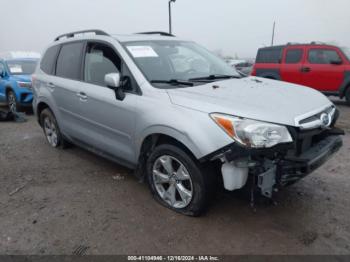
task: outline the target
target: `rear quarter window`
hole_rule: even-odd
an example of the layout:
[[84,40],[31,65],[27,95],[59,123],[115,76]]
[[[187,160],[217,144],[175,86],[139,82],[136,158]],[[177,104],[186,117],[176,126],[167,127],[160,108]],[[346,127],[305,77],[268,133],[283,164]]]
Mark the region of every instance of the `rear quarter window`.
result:
[[256,63],[280,63],[282,54],[282,48],[273,48],[269,49],[260,49],[258,52],[257,56]]
[[48,74],[54,74],[54,69],[58,52],[60,47],[61,46],[58,45],[48,48],[43,57],[40,63],[40,66],[41,70]]

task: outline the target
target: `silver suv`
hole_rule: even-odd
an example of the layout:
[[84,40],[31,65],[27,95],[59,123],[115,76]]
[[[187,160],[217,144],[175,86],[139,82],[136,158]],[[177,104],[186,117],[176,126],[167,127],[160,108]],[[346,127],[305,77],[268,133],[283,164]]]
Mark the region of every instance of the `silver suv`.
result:
[[33,77],[34,111],[51,147],[63,147],[68,144],[74,144],[133,169],[136,175],[146,180],[156,200],[165,206],[183,214],[195,216],[203,212],[216,189],[221,186],[230,192],[245,187],[251,190],[252,199],[258,193],[268,198],[272,198],[274,192],[283,187],[294,183],[320,166],[342,146],[341,131],[334,126],[339,112],[324,95],[310,88],[256,77],[243,77],[222,60],[195,43],[182,40],[166,33],[157,32],[112,36],[100,30],[90,30],[70,33],[57,37],[52,45],[48,47]]

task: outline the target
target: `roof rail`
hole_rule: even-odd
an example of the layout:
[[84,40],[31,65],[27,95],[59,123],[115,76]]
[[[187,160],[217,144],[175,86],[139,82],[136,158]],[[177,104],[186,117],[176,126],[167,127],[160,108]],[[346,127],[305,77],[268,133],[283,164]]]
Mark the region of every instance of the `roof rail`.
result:
[[309,44],[314,45],[326,45],[326,43],[318,41],[313,41]]
[[56,37],[54,41],[57,41],[64,37],[68,38],[72,38],[76,35],[78,34],[91,33],[95,33],[97,35],[103,35],[108,36],[110,35],[105,32],[101,30],[96,29],[92,29],[90,30],[85,30],[77,31],[60,35],[57,37]]
[[140,32],[135,34],[142,34],[151,35],[155,34],[163,36],[166,36],[175,37],[175,35],[165,32],[159,31],[153,31],[149,32]]

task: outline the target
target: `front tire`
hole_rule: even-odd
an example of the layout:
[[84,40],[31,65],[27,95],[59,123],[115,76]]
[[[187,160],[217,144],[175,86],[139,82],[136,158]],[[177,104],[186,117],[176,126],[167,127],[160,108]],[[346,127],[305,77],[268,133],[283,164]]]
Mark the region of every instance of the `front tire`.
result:
[[204,174],[196,160],[183,150],[178,147],[173,145],[164,144],[156,147],[147,160],[147,176],[150,189],[155,199],[164,206],[182,214],[190,216],[198,216],[206,210],[210,196],[210,187],[214,185],[209,181],[209,177]]
[[56,119],[54,115],[50,109],[46,108],[41,112],[40,117],[40,122],[47,140],[48,142],[53,148],[64,147],[65,143],[64,139],[61,133]]
[[17,99],[15,93],[11,90],[7,92],[7,104],[10,112],[12,112],[14,114],[20,110],[19,105],[18,107]]

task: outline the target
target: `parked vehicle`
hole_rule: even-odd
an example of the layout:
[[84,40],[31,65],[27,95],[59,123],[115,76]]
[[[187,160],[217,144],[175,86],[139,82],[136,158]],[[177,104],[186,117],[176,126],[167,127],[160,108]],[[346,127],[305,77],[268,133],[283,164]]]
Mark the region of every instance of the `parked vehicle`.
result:
[[224,60],[231,66],[233,67],[239,72],[245,75],[250,75],[252,71],[253,67],[253,63],[249,62],[245,60],[239,60],[229,59]]
[[31,74],[34,73],[36,65],[39,59],[37,58],[30,58],[22,52],[18,53],[12,52],[7,55],[0,57],[0,103],[8,106],[10,111],[14,113],[14,112],[32,108],[32,103],[33,97],[32,93]]
[[350,103],[350,50],[347,48],[340,48],[336,46],[313,42],[310,44],[289,44],[282,46],[276,46],[259,49],[253,70],[252,75],[262,77],[294,83],[310,87],[322,92],[327,95],[339,96],[341,98],[345,98],[349,105]]
[[275,189],[294,183],[320,166],[342,146],[341,131],[334,126],[339,115],[336,107],[322,94],[309,88],[255,77],[242,77],[223,61],[205,49],[192,42],[182,40],[166,33],[111,36],[101,30],[90,30],[66,34],[57,38],[48,48],[33,76],[34,110],[48,142],[54,148],[63,147],[68,143],[73,143],[106,158],[115,161],[135,170],[135,174],[147,180],[155,199],[165,206],[183,214],[195,216],[201,214],[218,185],[230,191],[240,189],[246,185],[251,187],[252,192],[259,191],[262,195],[271,198]]

